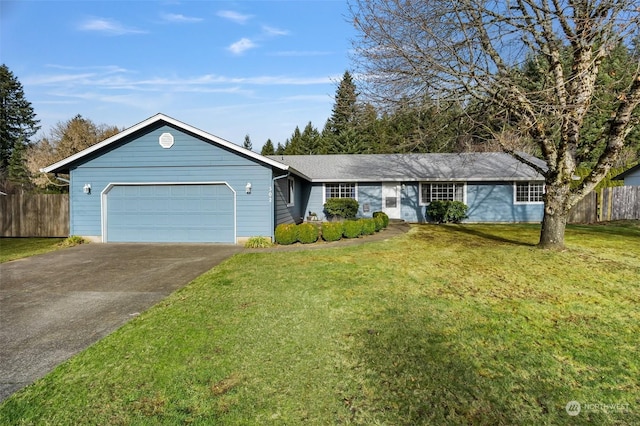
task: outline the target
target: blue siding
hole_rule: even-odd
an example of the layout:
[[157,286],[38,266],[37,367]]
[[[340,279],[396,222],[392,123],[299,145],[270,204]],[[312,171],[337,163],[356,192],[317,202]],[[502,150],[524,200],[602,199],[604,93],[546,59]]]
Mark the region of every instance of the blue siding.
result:
[[527,204],[514,204],[514,186],[512,182],[495,183],[475,183],[467,185],[467,204],[469,207],[467,222],[538,222],[542,221],[543,213],[543,203]]
[[[272,234],[272,205],[269,199],[272,171],[270,167],[200,139],[169,126],[161,126],[123,141],[120,145],[90,159],[71,170],[70,198],[71,202],[71,235],[101,236],[101,193],[110,183],[179,182],[225,182],[236,192],[237,238]],[[164,149],[158,144],[159,137],[164,131],[174,135],[175,143],[170,149]],[[83,192],[83,185],[90,183],[93,191],[88,195]],[[246,194],[245,187],[248,181],[252,184],[251,194]]]
[[624,185],[627,186],[640,186],[640,168],[633,173],[630,174],[624,178]]
[[[358,183],[357,194],[359,205],[358,217],[372,217],[373,212],[382,210],[382,185],[379,181],[378,183]],[[366,213],[364,210],[366,204],[369,208]]]
[[[543,214],[543,207],[542,203],[534,204],[514,204],[513,187],[513,182],[496,183],[492,182],[468,183],[466,187],[467,193],[466,201],[469,208],[469,215],[468,222],[541,222]],[[419,205],[419,184],[415,182],[405,182],[402,186],[401,209],[401,217],[407,222],[426,222],[426,205]],[[372,212],[382,209],[381,192],[381,183],[359,183],[358,188],[358,200],[360,204],[359,216],[370,216]],[[320,220],[324,219],[323,208],[323,185],[315,182],[311,187],[307,209],[318,213]],[[370,203],[370,213],[364,213],[362,209],[364,203]]]
[[408,222],[417,222],[421,223],[426,222],[425,213],[426,206],[419,205],[419,185],[416,181],[409,183],[403,183],[401,193],[401,218]]
[[285,194],[288,192],[288,177],[283,177],[274,182],[274,204],[275,225],[291,223],[299,223],[303,221],[306,215],[306,210],[309,188],[308,184],[296,176],[291,176],[294,181],[294,200],[293,205],[287,205]]
[[[469,208],[468,213],[469,217],[465,222],[541,222],[543,215],[543,204],[514,204],[513,182],[475,182],[466,184],[466,203]],[[405,221],[414,222],[426,222],[426,206],[419,204],[419,183],[413,182],[405,183],[402,193],[402,217]]]

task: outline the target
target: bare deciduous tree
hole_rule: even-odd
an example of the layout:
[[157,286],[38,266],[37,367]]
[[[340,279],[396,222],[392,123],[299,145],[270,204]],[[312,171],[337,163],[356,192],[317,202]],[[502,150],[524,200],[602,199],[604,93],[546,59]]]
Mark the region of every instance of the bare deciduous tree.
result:
[[102,124],[98,125],[89,119],[85,119],[80,114],[65,122],[58,122],[50,131],[50,136],[42,138],[29,148],[26,156],[27,166],[32,176],[32,183],[43,189],[51,185],[57,185],[61,182],[57,182],[45,174],[40,173],[40,169],[77,153],[116,134],[120,131],[119,127]]
[[[635,63],[630,82],[616,94],[616,101],[609,106],[610,119],[603,128],[599,139],[586,141],[582,136],[582,129],[596,92],[598,72],[602,61],[621,43],[628,43],[639,34],[640,8],[636,0],[518,0],[496,1],[470,0],[352,0],[350,8],[359,36],[354,42],[357,62],[370,94],[387,103],[404,98],[427,97],[459,102],[465,108],[474,102],[481,103],[503,119],[509,133],[535,142],[547,167],[540,167],[522,157],[511,145],[502,143],[502,149],[538,170],[546,179],[544,215],[539,246],[546,248],[563,248],[566,222],[569,210],[604,178],[622,151],[627,136],[638,120],[638,106],[640,102],[640,63]],[[582,152],[596,149],[596,144],[602,151],[588,175],[576,188],[571,185]],[[539,70],[536,80],[522,70],[527,60]],[[501,138],[493,127],[496,142],[513,138]]]

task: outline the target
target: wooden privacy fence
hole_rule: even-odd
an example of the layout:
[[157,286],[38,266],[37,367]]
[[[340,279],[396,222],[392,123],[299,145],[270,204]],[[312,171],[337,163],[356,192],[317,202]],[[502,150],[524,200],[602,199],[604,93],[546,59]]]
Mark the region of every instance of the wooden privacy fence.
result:
[[0,237],[69,237],[69,194],[14,194],[0,197]]
[[570,223],[593,223],[601,221],[624,220],[640,220],[640,186],[622,186],[618,187],[604,188],[599,191],[590,193],[571,210],[568,221]]

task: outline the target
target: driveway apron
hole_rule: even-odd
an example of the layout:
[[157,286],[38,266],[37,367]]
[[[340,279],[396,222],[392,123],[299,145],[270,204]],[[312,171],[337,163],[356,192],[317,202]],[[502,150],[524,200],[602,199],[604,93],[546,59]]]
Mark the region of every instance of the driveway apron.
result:
[[239,246],[210,244],[88,244],[0,264],[0,401],[43,376],[61,363],[115,330],[131,319],[227,258],[243,249]]

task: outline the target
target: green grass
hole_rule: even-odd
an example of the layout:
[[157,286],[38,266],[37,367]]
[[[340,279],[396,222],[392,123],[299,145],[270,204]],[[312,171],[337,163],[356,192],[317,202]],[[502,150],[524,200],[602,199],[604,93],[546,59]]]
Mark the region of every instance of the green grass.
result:
[[62,238],[0,238],[0,263],[27,257],[56,250],[60,248],[60,243],[65,240]]
[[[409,234],[390,240],[347,247],[295,252],[245,253],[233,257],[0,405],[0,424],[378,424],[401,425],[430,424],[640,424],[640,283],[640,226],[629,224],[569,227],[566,251],[544,251],[534,248],[540,228],[526,225],[476,225],[414,226]],[[564,406],[573,399],[582,403],[583,410],[577,417],[569,417]]]

